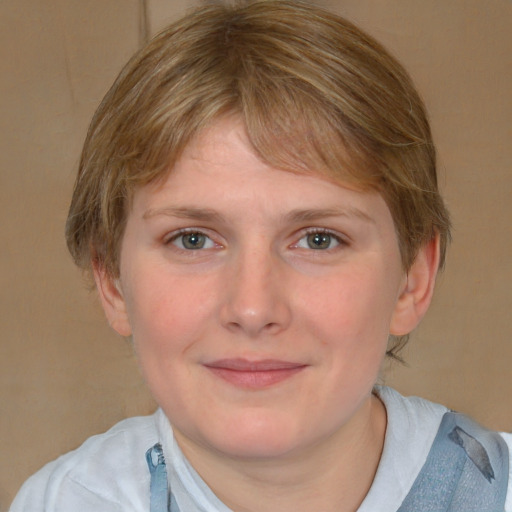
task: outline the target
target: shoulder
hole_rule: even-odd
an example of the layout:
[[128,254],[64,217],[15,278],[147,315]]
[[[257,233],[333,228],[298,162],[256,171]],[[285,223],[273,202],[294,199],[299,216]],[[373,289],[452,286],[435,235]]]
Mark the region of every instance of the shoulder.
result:
[[[403,397],[391,388],[379,387],[376,392],[386,405],[391,425],[395,435],[407,437],[407,445],[411,448],[410,442],[415,440],[419,441],[422,436],[432,437],[436,433],[443,418],[448,409],[443,406],[418,397]],[[508,485],[505,506],[505,512],[512,512],[512,433],[498,432],[504,442],[504,446],[508,460]],[[411,428],[418,433],[423,429],[423,435],[415,435],[411,432]],[[429,438],[427,443],[422,443],[430,448],[431,443]],[[404,443],[406,438],[401,438]]]
[[[385,405],[388,416],[388,425],[382,458],[373,485],[359,512],[378,510],[398,510],[422,470],[431,451],[434,442],[444,418],[451,416],[445,414],[450,411],[445,407],[417,397],[404,397],[392,389],[384,387],[378,387],[375,392]],[[501,434],[501,438],[505,441],[504,455],[508,457],[508,469],[512,469],[510,453],[512,446],[512,435]],[[512,484],[509,476],[507,500],[505,507],[505,512],[512,512]],[[482,438],[480,433],[476,434],[481,441],[487,437],[499,440],[499,436],[492,432],[481,429],[484,433]]]
[[512,512],[512,433],[499,433],[507,445],[509,454],[509,474],[508,489],[506,501],[505,506],[505,512]]
[[77,449],[62,456],[45,466],[25,482],[11,506],[10,512],[57,512],[74,509],[81,510],[99,510],[111,512],[125,510],[143,510],[147,508],[146,496],[149,485],[149,477],[144,453],[159,440],[157,421],[162,412],[158,411],[154,415],[145,417],[136,417],[123,420],[105,433],[91,437]]
[[382,386],[378,386],[374,391],[383,403],[386,409],[387,417],[387,425],[382,456],[373,483],[367,496],[360,508],[359,512],[372,512],[376,510],[397,510],[415,481],[425,462],[444,415],[449,410],[445,407],[428,401],[418,397],[404,397],[392,388]]
[[444,415],[449,410],[445,406],[414,396],[405,397],[391,388],[378,386],[375,391],[377,395],[385,405],[388,422],[386,436],[386,441],[394,451],[401,446],[407,446],[420,454],[419,460],[425,457],[435,437]]

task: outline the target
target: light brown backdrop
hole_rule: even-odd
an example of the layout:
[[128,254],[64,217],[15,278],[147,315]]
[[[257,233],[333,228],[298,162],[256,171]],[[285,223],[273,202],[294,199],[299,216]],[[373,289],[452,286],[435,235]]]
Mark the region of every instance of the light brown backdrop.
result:
[[[92,112],[122,65],[143,39],[145,25],[153,33],[194,3],[186,0],[1,0],[0,5],[0,207],[1,216],[0,285],[2,339],[0,345],[0,511],[4,511],[22,481],[43,464],[128,415],[148,413],[155,407],[144,387],[127,343],[110,332],[96,301],[73,266],[63,243],[63,226],[81,145]],[[512,210],[512,6],[511,0],[332,0],[324,3],[362,26],[388,46],[408,67],[428,105],[439,152],[441,183],[455,222],[454,242],[428,318],[414,336],[405,356],[410,366],[388,370],[386,381],[407,394],[419,394],[471,414],[490,427],[512,431],[512,324],[510,317],[512,298],[511,230]]]

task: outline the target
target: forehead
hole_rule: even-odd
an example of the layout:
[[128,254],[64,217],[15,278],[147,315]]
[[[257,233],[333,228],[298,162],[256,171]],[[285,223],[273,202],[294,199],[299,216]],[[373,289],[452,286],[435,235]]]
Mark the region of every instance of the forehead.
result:
[[227,118],[218,121],[195,137],[186,147],[180,157],[161,181],[142,188],[136,195],[134,203],[136,210],[146,218],[161,214],[171,214],[175,216],[192,216],[200,220],[234,214],[249,216],[266,215],[305,221],[324,216],[344,215],[369,221],[376,217],[383,219],[390,218],[389,210],[379,193],[359,190],[346,183],[335,181],[318,172],[276,169],[261,159],[256,153],[247,136],[243,123],[236,118]]
[[[210,177],[219,178],[222,170],[229,168],[234,169],[233,178],[239,177],[242,184],[246,170],[258,168],[262,176],[271,172],[268,179],[276,180],[283,179],[282,174],[295,176],[289,181],[302,182],[321,180],[334,185],[361,192],[373,188],[366,185],[363,180],[357,182],[349,174],[349,170],[340,166],[337,170],[327,169],[317,162],[299,161],[299,158],[293,156],[287,161],[283,154],[284,141],[277,140],[274,147],[261,147],[253,140],[240,116],[236,113],[218,118],[200,131],[185,145],[178,159],[168,166],[167,171],[156,180],[154,188],[157,189],[168,181],[179,182],[186,173],[195,172],[195,181],[199,182]],[[339,153],[344,153],[343,157],[348,161],[350,159],[339,145],[335,151]],[[296,146],[305,148],[308,142],[299,142]]]

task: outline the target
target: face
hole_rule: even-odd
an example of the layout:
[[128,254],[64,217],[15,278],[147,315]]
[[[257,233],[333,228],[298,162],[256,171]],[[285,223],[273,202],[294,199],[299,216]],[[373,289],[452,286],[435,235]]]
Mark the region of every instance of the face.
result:
[[370,399],[406,283],[392,219],[384,200],[377,193],[362,193],[316,176],[301,175],[270,168],[255,156],[238,121],[223,119],[190,144],[164,183],[146,186],[135,194],[121,249],[119,296],[111,323],[123,335],[132,335],[142,371],[152,392],[175,428],[177,435],[204,448],[237,457],[276,457],[305,449],[347,427]]

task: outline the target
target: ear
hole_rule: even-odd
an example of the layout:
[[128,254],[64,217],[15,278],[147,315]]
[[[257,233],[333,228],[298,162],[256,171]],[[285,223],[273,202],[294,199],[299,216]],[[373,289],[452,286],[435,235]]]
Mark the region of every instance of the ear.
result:
[[421,247],[413,263],[407,273],[404,285],[399,296],[392,318],[390,329],[390,333],[397,336],[406,335],[416,328],[427,311],[432,299],[436,277],[439,265],[440,257],[440,251],[439,236],[437,233],[434,238]]
[[93,265],[93,272],[96,285],[106,317],[111,327],[119,334],[126,337],[132,334],[131,328],[126,309],[126,304],[120,287],[119,280],[114,279],[105,269],[101,264],[95,262]]

